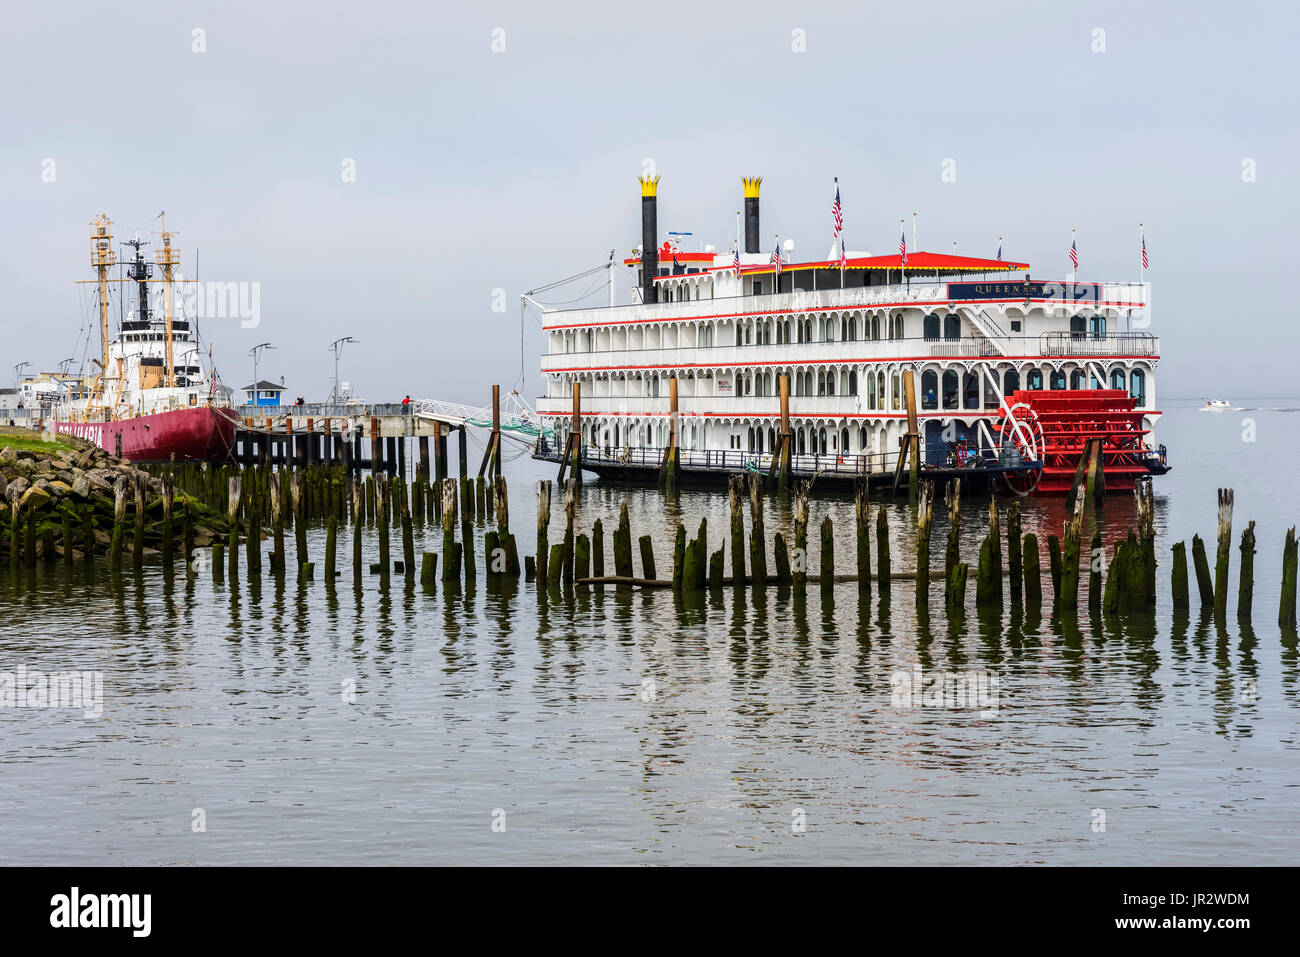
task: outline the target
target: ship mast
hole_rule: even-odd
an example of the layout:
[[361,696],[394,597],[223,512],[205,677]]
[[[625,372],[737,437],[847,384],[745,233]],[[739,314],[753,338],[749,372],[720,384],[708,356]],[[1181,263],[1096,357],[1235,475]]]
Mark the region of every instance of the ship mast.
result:
[[159,214],[162,221],[161,245],[156,251],[156,261],[162,267],[165,287],[164,294],[165,336],[167,388],[175,388],[175,371],[173,353],[173,295],[172,291],[173,271],[180,261],[178,249],[172,246],[172,234],[165,230],[165,211]]
[[99,385],[96,391],[102,394],[103,388],[103,378],[108,374],[109,351],[108,312],[109,308],[107,287],[109,270],[117,262],[112,246],[111,222],[105,214],[101,214],[91,224],[91,265],[97,270],[99,291],[99,311],[102,357],[100,363]]

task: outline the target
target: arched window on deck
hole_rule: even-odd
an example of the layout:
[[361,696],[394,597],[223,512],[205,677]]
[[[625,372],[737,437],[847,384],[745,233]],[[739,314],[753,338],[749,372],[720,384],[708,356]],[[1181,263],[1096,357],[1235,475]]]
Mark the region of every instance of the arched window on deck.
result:
[[959,380],[957,371],[951,369],[944,371],[942,379],[942,400],[943,408],[947,410],[956,410],[959,406]]
[[1129,390],[1129,394],[1136,399],[1139,406],[1146,406],[1146,381],[1145,372],[1139,369],[1135,369],[1131,371],[1129,378],[1130,382]]
[[921,406],[923,410],[934,410],[938,408],[938,377],[935,370],[931,369],[923,371],[921,378]]

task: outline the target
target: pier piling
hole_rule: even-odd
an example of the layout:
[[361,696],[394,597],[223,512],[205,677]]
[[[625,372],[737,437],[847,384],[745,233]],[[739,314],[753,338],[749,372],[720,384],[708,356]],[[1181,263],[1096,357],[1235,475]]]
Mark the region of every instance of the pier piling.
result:
[[1255,522],[1251,520],[1242,534],[1240,543],[1241,565],[1239,576],[1239,587],[1237,617],[1242,621],[1249,621],[1252,613],[1253,599],[1255,540]]
[[1215,592],[1208,563],[1207,555],[1204,543],[1199,534],[1194,534],[1192,544],[1193,564],[1198,586],[1201,608],[1213,608],[1215,601]]
[[1172,603],[1173,609],[1177,612],[1187,611],[1190,606],[1188,573],[1186,547],[1185,542],[1179,541],[1172,546],[1172,564],[1171,583]]
[[920,483],[917,512],[915,595],[919,605],[928,605],[929,589],[929,565],[934,487],[933,482],[927,480]]
[[1233,489],[1218,489],[1217,531],[1217,548],[1214,581],[1214,607],[1215,615],[1221,618],[1226,612],[1234,493]]
[[1279,609],[1279,627],[1294,632],[1297,625],[1297,541],[1296,528],[1293,526],[1287,531],[1283,550],[1281,591]]
[[871,567],[869,529],[869,484],[865,476],[855,478],[854,489],[855,535],[858,588],[860,593],[869,595],[871,590]]

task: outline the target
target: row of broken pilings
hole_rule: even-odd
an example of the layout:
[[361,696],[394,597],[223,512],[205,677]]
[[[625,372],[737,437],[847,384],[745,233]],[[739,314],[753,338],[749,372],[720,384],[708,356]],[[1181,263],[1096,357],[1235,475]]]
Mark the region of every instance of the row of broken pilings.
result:
[[161,553],[169,567],[177,551],[186,554],[228,533],[232,521],[198,498],[177,488],[175,471],[164,468],[155,479],[146,471],[121,465],[111,482],[84,483],[82,488],[72,487],[65,494],[40,498],[12,494],[0,509],[0,566],[16,576],[20,569],[61,562],[66,568],[79,563],[94,571],[96,555],[107,555],[110,571],[119,575],[126,559],[134,570],[142,569],[146,555]]
[[[949,521],[943,572],[930,569],[934,484],[923,480],[918,488],[914,571],[896,571],[891,564],[888,511],[877,507],[873,523],[866,481],[855,484],[854,505],[856,574],[836,574],[834,524],[828,514],[819,525],[819,574],[811,577],[808,542],[810,481],[794,484],[792,543],[778,531],[772,538],[773,569],[768,571],[759,476],[733,476],[729,482],[731,570],[726,571],[726,540],[710,552],[707,521],[702,519],[693,538],[682,524],[676,525],[671,579],[657,578],[649,534],[639,537],[642,575],[635,575],[626,502],[621,506],[619,524],[613,536],[615,574],[604,575],[603,530],[598,520],[590,537],[574,534],[570,517],[563,544],[553,545],[545,558],[540,508],[538,564],[564,562],[565,568],[548,576],[548,587],[558,585],[672,588],[677,594],[746,586],[785,586],[804,594],[811,580],[825,593],[838,583],[856,582],[860,593],[888,592],[894,580],[912,580],[918,606],[929,606],[932,581],[943,580],[945,606],[957,615],[965,608],[971,566],[960,559],[961,482],[952,479],[944,489]],[[1099,520],[1087,549],[1083,541],[1086,514],[1094,496],[1076,494],[1060,535],[1048,534],[1046,543],[1053,607],[1060,616],[1078,614],[1082,576],[1088,575],[1087,602],[1090,612],[1136,616],[1153,614],[1156,607],[1156,556],[1153,487],[1148,477],[1136,485],[1137,527],[1115,542],[1108,561]],[[1022,534],[1020,501],[1012,501],[1000,510],[996,497],[989,495],[987,528],[974,569],[976,609],[1002,607],[1005,598],[1036,611],[1043,599],[1040,544],[1036,533]],[[1233,490],[1219,491],[1217,550],[1213,580],[1200,536],[1193,538],[1193,554],[1203,609],[1222,621],[1227,609]],[[1287,634],[1295,633],[1297,596],[1297,540],[1294,527],[1285,536],[1278,624]],[[1237,619],[1248,623],[1253,612],[1255,523],[1251,522],[1241,535]],[[1185,543],[1172,548],[1172,604],[1176,615],[1189,611]],[[744,503],[749,503],[750,537],[745,541]],[[538,491],[547,500],[549,488]]]
[[[210,563],[213,576],[238,573],[241,536],[249,575],[263,573],[261,541],[270,540],[267,565],[279,577],[293,567],[299,580],[311,581],[316,567],[308,553],[306,529],[313,520],[325,523],[324,579],[332,585],[336,576],[339,525],[352,522],[352,576],[358,586],[363,578],[363,528],[378,528],[379,561],[368,566],[385,590],[394,573],[427,589],[476,581],[475,525],[490,525],[482,536],[484,578],[537,580],[544,589],[620,587],[670,588],[682,594],[726,587],[789,587],[802,594],[811,582],[827,592],[837,583],[856,582],[860,592],[889,591],[894,581],[912,580],[918,605],[929,605],[932,580],[943,580],[944,604],[954,613],[963,610],[973,570],[976,608],[1000,607],[1006,596],[1033,609],[1042,603],[1041,546],[1035,533],[1022,534],[1019,500],[1002,507],[989,495],[987,528],[973,569],[960,555],[961,487],[955,479],[944,487],[949,522],[942,572],[930,569],[935,486],[923,480],[918,487],[914,571],[894,570],[890,547],[888,510],[871,506],[865,480],[854,489],[855,574],[836,574],[833,519],[825,515],[819,527],[819,574],[812,576],[808,541],[810,481],[794,483],[792,541],[776,531],[769,552],[764,524],[761,475],[733,476],[728,486],[729,529],[712,552],[705,518],[693,536],[676,524],[670,578],[659,579],[651,534],[638,536],[636,551],[625,501],[612,536],[613,575],[606,575],[604,523],[597,519],[589,535],[574,528],[580,484],[570,478],[563,488],[563,533],[560,542],[548,541],[554,483],[539,482],[535,552],[522,558],[509,524],[509,490],[504,475],[451,478],[430,484],[418,470],[414,482],[379,474],[362,477],[329,465],[286,469],[172,464],[155,467],[163,492],[151,500],[145,481],[118,483],[108,550],[111,570],[120,570],[129,535],[132,566],[141,567],[147,541],[158,546],[169,571],[178,543],[191,573]],[[1088,574],[1088,607],[1111,614],[1148,614],[1156,605],[1156,561],[1152,487],[1149,478],[1136,486],[1137,527],[1116,542],[1108,562],[1098,521],[1089,549],[1083,547],[1084,516],[1093,496],[1077,494],[1060,535],[1046,536],[1053,607],[1062,614],[1078,612],[1081,575]],[[1227,612],[1232,531],[1233,491],[1219,490],[1217,544],[1213,573],[1200,535],[1192,540],[1193,567],[1202,608],[1222,619]],[[34,561],[36,541],[46,561],[58,551],[48,546],[56,532],[19,521],[0,540],[12,568]],[[1284,540],[1279,625],[1292,632],[1296,628],[1297,538],[1293,527]],[[1252,521],[1241,535],[1236,615],[1243,621],[1252,616],[1256,525]],[[1175,613],[1189,610],[1190,592],[1185,542],[1173,545],[1171,591]],[[413,524],[441,527],[442,552],[414,552]],[[79,527],[71,513],[62,517],[64,563],[72,561]],[[88,563],[96,551],[94,529],[80,531]],[[392,531],[400,535],[401,560],[392,560]],[[159,514],[156,533],[146,518],[155,508]],[[290,531],[295,541],[292,563],[285,542]],[[208,523],[196,529],[191,517],[200,512]]]

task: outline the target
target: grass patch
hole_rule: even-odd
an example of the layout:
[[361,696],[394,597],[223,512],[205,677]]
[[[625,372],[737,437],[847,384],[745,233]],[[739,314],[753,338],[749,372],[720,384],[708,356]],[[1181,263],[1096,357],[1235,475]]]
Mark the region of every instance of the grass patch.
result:
[[74,446],[58,441],[46,441],[39,438],[10,434],[0,434],[0,449],[7,448],[13,448],[20,451],[28,451],[46,453],[55,453],[75,450]]

